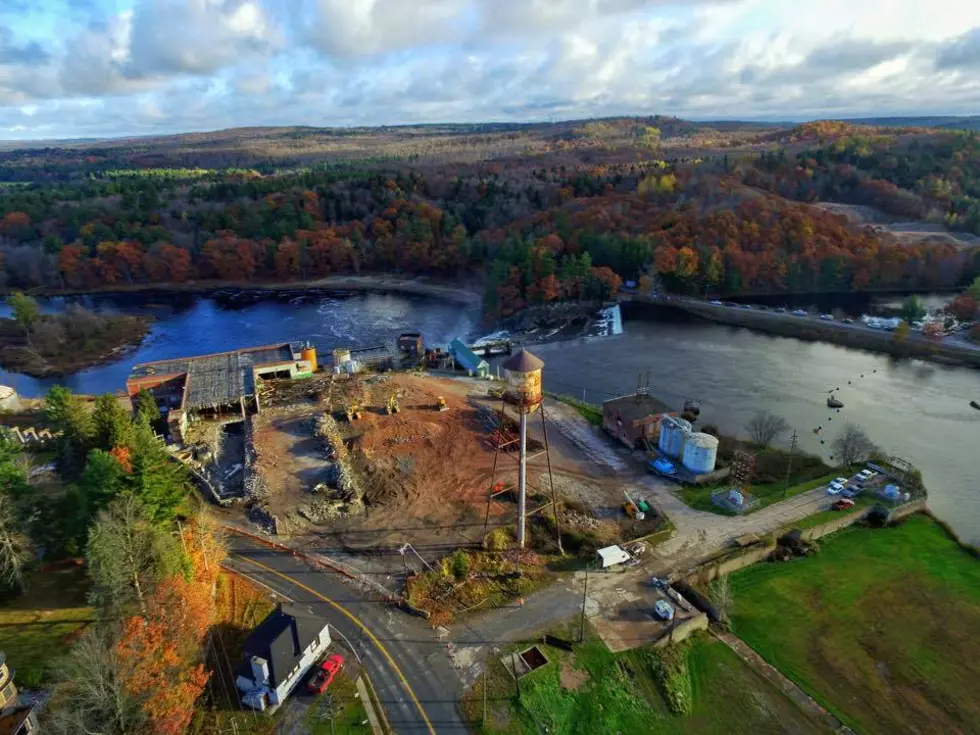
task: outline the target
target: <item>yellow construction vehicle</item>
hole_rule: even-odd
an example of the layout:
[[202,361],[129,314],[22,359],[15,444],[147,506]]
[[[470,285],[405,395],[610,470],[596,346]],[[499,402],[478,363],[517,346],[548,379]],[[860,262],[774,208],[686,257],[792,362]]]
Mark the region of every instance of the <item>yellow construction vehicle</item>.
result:
[[387,413],[390,415],[398,413],[400,409],[398,401],[396,394],[391,394],[388,400],[387,405]]
[[350,402],[346,408],[346,416],[348,421],[351,422],[361,418],[362,414],[362,407],[356,402]]
[[448,408],[446,400],[443,396],[438,396],[436,406],[436,411],[446,411]]

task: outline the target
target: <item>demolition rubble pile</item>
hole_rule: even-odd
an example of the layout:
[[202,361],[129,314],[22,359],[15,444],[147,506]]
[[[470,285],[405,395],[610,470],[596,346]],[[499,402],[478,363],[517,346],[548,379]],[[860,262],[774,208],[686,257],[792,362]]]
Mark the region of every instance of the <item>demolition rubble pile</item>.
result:
[[339,517],[346,517],[362,511],[364,494],[352,466],[350,456],[336,421],[331,415],[324,413],[315,418],[313,429],[314,433],[321,441],[324,453],[333,462],[331,476],[313,486],[311,492],[314,496],[313,500],[296,510],[299,514],[312,523],[321,523]]

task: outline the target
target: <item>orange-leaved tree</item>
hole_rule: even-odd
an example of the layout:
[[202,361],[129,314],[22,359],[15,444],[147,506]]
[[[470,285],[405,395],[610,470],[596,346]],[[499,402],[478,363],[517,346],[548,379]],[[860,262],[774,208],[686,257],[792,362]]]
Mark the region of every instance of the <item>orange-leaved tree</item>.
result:
[[179,735],[186,731],[193,715],[195,702],[202,694],[210,676],[204,665],[204,641],[215,618],[215,583],[224,553],[223,545],[206,516],[201,515],[180,531],[188,566],[187,572],[160,581],[147,603],[145,614],[133,616],[125,620],[116,648],[122,667],[122,683],[126,692],[137,699],[148,721],[148,731],[154,735]]

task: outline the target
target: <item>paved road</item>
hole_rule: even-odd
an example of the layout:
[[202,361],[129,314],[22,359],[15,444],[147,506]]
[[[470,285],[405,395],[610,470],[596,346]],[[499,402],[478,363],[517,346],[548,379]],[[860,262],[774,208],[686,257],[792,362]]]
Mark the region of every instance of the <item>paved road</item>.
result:
[[237,536],[231,536],[227,567],[256,580],[279,594],[311,609],[347,638],[363,662],[365,672],[374,684],[392,729],[399,733],[467,733],[457,707],[462,691],[460,679],[453,667],[446,646],[424,621],[410,617],[388,605],[375,594],[357,590],[342,577],[311,568],[299,559]]
[[[671,295],[663,296],[656,300],[666,303],[689,303],[709,311],[724,312],[737,312],[748,311],[776,320],[818,322],[821,326],[850,332],[882,335],[883,330],[876,330],[858,321],[851,323],[835,320],[822,320],[818,315],[809,313],[805,316],[798,316],[790,310],[779,312],[774,309],[749,308],[745,305],[731,306],[724,304],[716,304],[698,299]],[[966,339],[965,333],[959,332],[939,338],[939,343],[951,348],[972,352],[980,352],[980,344]],[[933,339],[913,330],[908,336],[908,341],[924,345],[933,344]],[[752,324],[746,324],[746,328],[752,328]]]
[[730,545],[731,540],[747,533],[766,534],[784,527],[800,519],[821,511],[828,510],[837,498],[826,494],[826,486],[819,487],[745,515],[732,517],[694,509],[688,506],[677,494],[677,486],[649,476],[641,481],[647,493],[646,497],[671,519],[676,529],[675,536],[657,547],[654,553],[674,570],[685,570]]

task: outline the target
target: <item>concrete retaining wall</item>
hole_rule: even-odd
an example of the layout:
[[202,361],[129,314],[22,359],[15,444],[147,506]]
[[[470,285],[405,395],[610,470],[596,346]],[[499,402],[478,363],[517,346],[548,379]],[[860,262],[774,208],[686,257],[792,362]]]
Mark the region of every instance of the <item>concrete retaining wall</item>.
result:
[[697,631],[708,630],[709,626],[708,616],[704,613],[700,613],[695,616],[685,620],[675,626],[672,632],[665,635],[655,642],[653,646],[659,648],[665,647],[683,641]]
[[[752,547],[741,553],[732,553],[704,563],[697,569],[683,578],[692,585],[709,583],[721,576],[729,574],[767,559],[776,546],[775,539],[769,543]],[[860,511],[848,514],[802,531],[802,538],[808,542],[827,536],[856,523],[862,519],[872,510],[873,506]],[[889,522],[896,521],[927,509],[925,498],[907,503],[892,510],[888,518]]]

